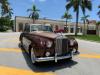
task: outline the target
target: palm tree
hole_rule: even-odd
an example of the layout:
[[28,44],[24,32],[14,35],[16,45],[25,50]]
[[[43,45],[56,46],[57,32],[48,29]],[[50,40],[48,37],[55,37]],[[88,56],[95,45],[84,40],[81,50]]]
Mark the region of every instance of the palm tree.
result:
[[8,6],[6,9],[6,10],[2,8],[2,13],[1,11],[2,17],[5,17],[11,19],[13,13],[13,9]]
[[6,17],[10,19],[11,19],[13,13],[12,10],[14,9],[10,8],[10,2],[9,4],[8,0],[2,0],[1,3],[2,4],[1,7],[2,11],[1,12],[2,17]]
[[11,19],[13,13],[13,9],[11,8],[9,8],[9,9],[6,16],[7,18]]
[[9,4],[7,0],[2,0],[1,3],[1,7],[2,11],[1,12],[2,16],[3,16],[7,13]]
[[78,26],[79,16],[79,12],[80,8],[81,8],[84,15],[85,15],[86,9],[90,9],[91,11],[92,7],[92,4],[90,0],[67,0],[66,10],[67,8],[69,10],[72,6],[74,10],[75,13],[76,11],[76,29],[75,34],[77,37],[78,30]]
[[27,11],[31,13],[30,14],[29,17],[33,19],[33,24],[35,21],[35,20],[39,18],[39,12],[40,10],[36,8],[35,4],[34,6],[33,4],[32,9],[28,9]]
[[88,17],[91,17],[88,15],[81,17],[82,22],[83,20],[84,28],[84,32],[83,32],[85,36],[86,32],[86,29],[85,24],[88,20]]
[[68,23],[67,25],[68,20],[72,19],[72,15],[67,12],[66,11],[62,17],[63,20],[65,17],[66,21],[66,29],[68,32],[68,27],[67,29],[68,25]]
[[[99,19],[100,17],[100,10],[99,10],[97,14],[99,15]],[[97,7],[100,9],[100,5]]]
[[99,30],[100,22],[99,20],[96,24],[96,34],[98,35],[99,34]]
[[[87,8],[90,12],[92,9],[92,4],[90,0],[82,0],[82,4],[81,7],[83,14],[84,20],[85,18],[84,25],[84,30],[85,34],[84,32],[85,35],[87,33],[85,29],[85,23],[86,21],[88,25],[89,23],[88,17],[91,17],[88,15],[86,15],[86,10]],[[87,28],[88,30],[88,26],[87,24]]]

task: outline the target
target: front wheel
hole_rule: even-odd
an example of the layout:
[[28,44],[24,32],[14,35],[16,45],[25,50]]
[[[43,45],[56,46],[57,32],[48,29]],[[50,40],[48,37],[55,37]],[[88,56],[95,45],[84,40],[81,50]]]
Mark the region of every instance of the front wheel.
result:
[[72,57],[71,57],[67,59],[70,60],[68,61],[72,60]]
[[31,48],[30,57],[33,64],[37,63],[35,61],[35,59],[34,48]]

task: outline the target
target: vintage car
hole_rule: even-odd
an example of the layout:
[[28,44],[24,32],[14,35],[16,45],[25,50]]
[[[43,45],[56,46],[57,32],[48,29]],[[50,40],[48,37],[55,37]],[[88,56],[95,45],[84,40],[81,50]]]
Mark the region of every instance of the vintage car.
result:
[[[72,59],[73,55],[77,54],[78,50],[78,44],[76,40],[74,38],[70,37],[63,36],[63,35],[59,33],[59,34],[54,33],[52,32],[52,28],[49,26],[38,24],[29,24],[31,25],[26,25],[24,30],[21,34],[19,39],[22,47],[24,48],[29,55],[32,61],[32,63],[47,61],[53,61],[53,59],[56,63],[58,60],[65,59]],[[74,51],[75,50],[77,51]]]

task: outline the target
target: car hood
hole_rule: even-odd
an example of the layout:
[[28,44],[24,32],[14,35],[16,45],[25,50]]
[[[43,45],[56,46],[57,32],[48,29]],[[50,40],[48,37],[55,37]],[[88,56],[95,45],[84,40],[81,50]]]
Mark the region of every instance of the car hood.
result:
[[40,31],[33,31],[35,32],[30,32],[31,35],[36,35],[49,38],[55,39],[58,35],[52,32]]

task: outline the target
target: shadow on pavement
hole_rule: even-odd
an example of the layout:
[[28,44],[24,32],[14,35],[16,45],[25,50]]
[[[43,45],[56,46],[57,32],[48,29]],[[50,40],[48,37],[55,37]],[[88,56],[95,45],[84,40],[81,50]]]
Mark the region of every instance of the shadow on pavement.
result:
[[54,61],[42,62],[35,65],[33,65],[29,56],[25,51],[23,48],[20,47],[20,44],[19,45],[20,49],[21,48],[22,52],[23,55],[26,61],[26,62],[30,69],[31,69],[35,72],[49,72],[50,71],[55,72],[57,70],[65,68],[70,68],[75,65],[79,63],[73,60],[67,60],[67,59],[59,61],[56,63]]

